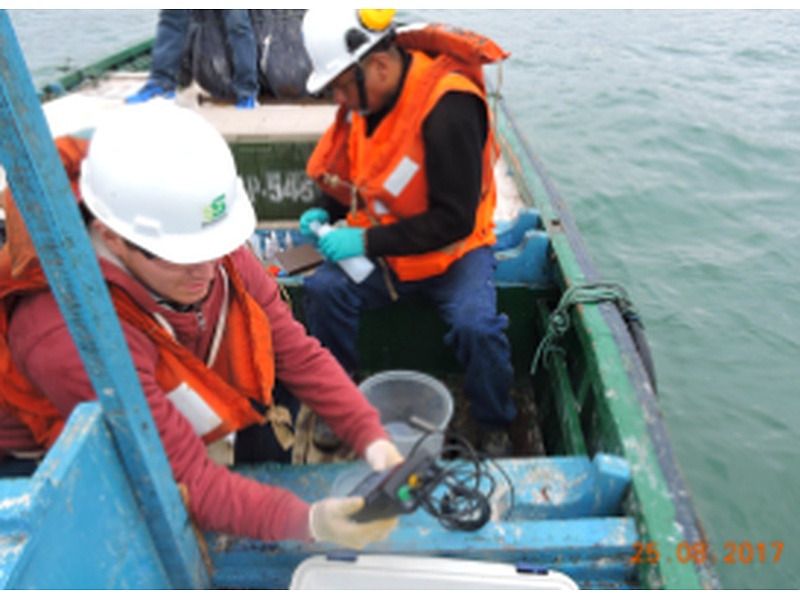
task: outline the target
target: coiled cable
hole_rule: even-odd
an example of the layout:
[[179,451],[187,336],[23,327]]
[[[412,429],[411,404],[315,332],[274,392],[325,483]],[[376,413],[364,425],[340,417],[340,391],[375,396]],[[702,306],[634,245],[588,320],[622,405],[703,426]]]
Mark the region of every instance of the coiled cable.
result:
[[[476,531],[485,525],[492,516],[491,499],[498,490],[498,474],[506,481],[509,493],[509,506],[506,518],[514,509],[514,488],[511,479],[497,461],[476,451],[464,436],[449,433],[436,461],[413,492],[413,496],[420,506],[446,529],[461,531]],[[428,444],[431,436],[444,436],[443,432],[437,431],[428,433],[415,443],[408,456]],[[448,456],[444,461],[441,456]]]

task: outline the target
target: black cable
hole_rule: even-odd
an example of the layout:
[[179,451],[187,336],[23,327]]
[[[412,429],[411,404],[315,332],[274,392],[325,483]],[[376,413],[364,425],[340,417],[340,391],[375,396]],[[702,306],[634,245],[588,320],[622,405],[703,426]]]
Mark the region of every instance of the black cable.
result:
[[[443,445],[439,453],[439,459],[431,466],[418,487],[414,488],[413,494],[420,506],[447,529],[461,531],[476,531],[485,525],[491,517],[491,508],[490,499],[497,489],[497,479],[492,471],[498,471],[507,482],[510,495],[508,515],[514,510],[514,488],[511,479],[498,463],[490,457],[479,454],[463,436],[456,434],[450,434],[450,441]],[[425,445],[432,436],[445,436],[442,431],[431,431],[416,442],[409,453],[409,457]],[[448,461],[442,461],[441,456],[448,456]]]

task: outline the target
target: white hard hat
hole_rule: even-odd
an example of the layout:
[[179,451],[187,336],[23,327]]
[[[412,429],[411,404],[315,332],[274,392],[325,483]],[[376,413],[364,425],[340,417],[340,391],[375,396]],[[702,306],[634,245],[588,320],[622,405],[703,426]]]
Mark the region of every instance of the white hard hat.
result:
[[91,140],[87,157],[82,166],[80,185],[85,205],[98,220],[127,240],[169,262],[183,264],[203,262],[221,257],[242,245],[254,231],[256,221],[253,207],[237,174],[231,151],[220,133],[202,117],[191,110],[160,99],[143,104],[123,107],[110,113],[98,126]]
[[363,58],[376,44],[392,33],[393,29],[391,21],[395,11],[391,9],[312,8],[307,10],[303,22],[303,35],[305,47],[311,61],[313,70],[307,81],[307,89],[310,94],[317,94],[339,75]]

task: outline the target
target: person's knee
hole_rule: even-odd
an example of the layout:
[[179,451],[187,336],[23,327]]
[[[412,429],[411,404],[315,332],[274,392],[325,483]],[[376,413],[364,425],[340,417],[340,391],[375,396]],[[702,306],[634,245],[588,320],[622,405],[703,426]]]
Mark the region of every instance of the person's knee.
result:
[[306,278],[304,282],[305,292],[307,296],[317,299],[322,298],[334,298],[341,297],[344,293],[348,285],[348,281],[343,272],[339,269],[327,268],[324,266],[318,269],[310,276]]
[[464,337],[472,339],[485,339],[493,336],[502,335],[508,324],[506,315],[497,315],[495,310],[483,305],[470,304],[453,314],[451,326],[453,334],[459,337]]

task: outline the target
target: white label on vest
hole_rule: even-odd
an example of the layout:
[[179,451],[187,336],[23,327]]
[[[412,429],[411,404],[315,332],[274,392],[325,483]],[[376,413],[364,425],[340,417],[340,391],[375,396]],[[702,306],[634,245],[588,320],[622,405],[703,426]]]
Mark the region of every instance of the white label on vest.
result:
[[390,213],[388,209],[380,200],[376,200],[373,202],[372,209],[376,216],[379,216]]
[[202,436],[219,426],[222,422],[219,416],[210,408],[199,394],[183,382],[176,388],[166,395],[181,413],[190,423],[198,436]]
[[384,188],[395,197],[398,197],[419,169],[419,165],[409,158],[405,156],[384,183]]

